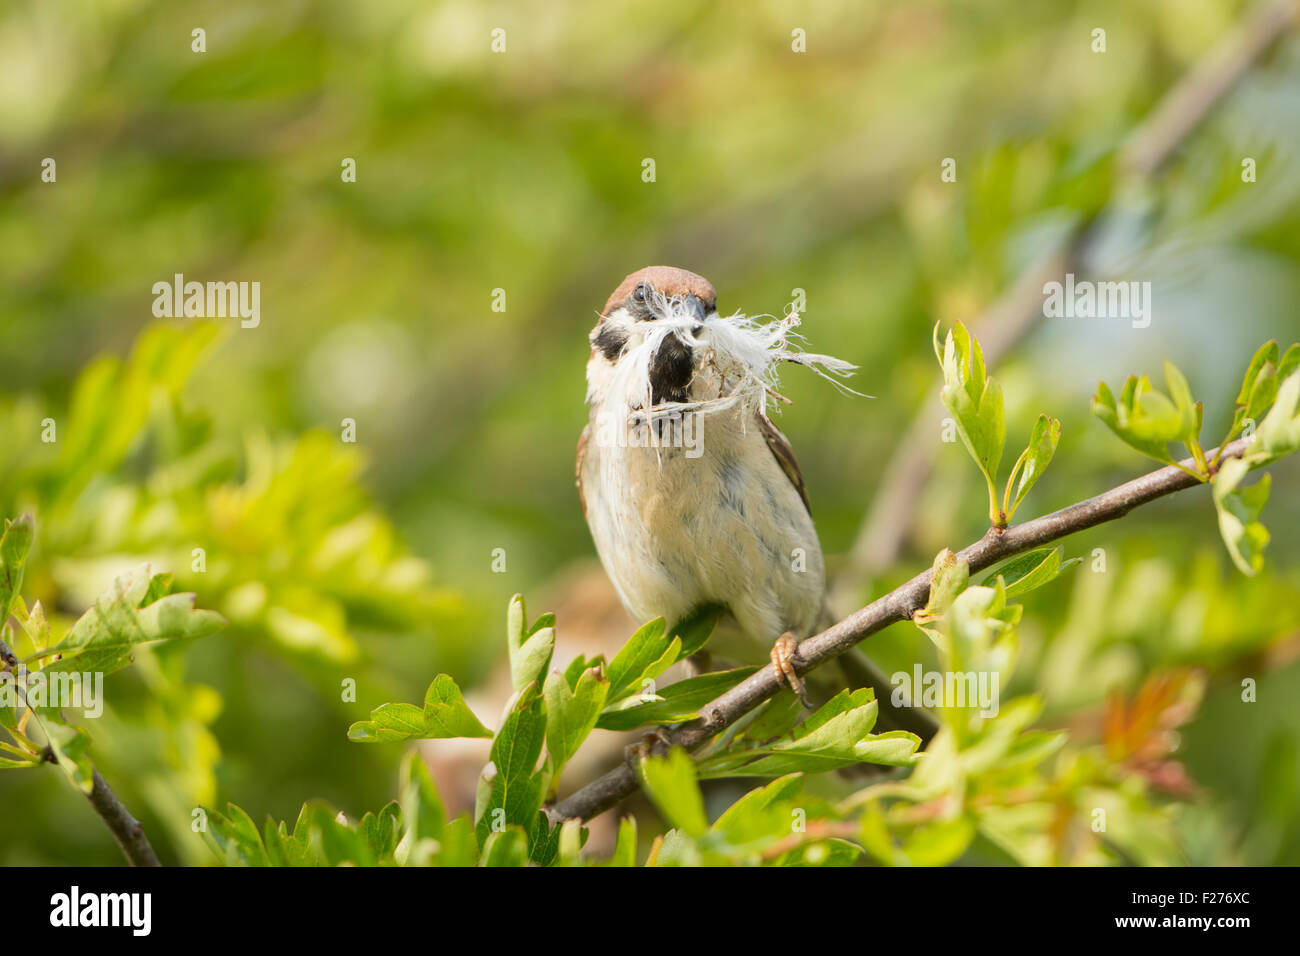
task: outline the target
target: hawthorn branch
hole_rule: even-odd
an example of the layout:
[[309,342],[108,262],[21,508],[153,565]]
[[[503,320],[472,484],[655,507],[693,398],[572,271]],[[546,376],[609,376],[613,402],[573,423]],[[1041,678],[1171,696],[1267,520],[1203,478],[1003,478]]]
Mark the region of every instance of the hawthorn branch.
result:
[[[1021,553],[1121,517],[1133,509],[1170,494],[1202,484],[1199,478],[1172,464],[1125,483],[1095,497],[1041,517],[1002,529],[992,529],[982,538],[956,555],[974,574]],[[802,675],[823,665],[889,625],[910,619],[928,602],[931,573],[929,569],[799,645],[794,669]],[[666,732],[652,749],[660,754],[672,745],[693,751],[783,689],[770,664],[699,710],[703,717]],[[638,774],[625,762],[547,810],[552,823],[574,818],[589,819],[613,806],[639,788]],[[1242,456],[1249,442],[1241,438],[1222,447],[1223,459]],[[1191,458],[1180,464],[1191,466]]]
[[[1119,153],[1119,168],[1138,181],[1154,178],[1207,117],[1220,105],[1277,40],[1296,28],[1300,15],[1298,0],[1272,0],[1260,4],[1238,29],[1224,38],[1166,94],[1142,123],[1129,134]],[[920,495],[935,464],[940,445],[918,439],[932,429],[943,414],[937,397],[931,397],[920,406],[887,466],[845,562],[832,587],[831,606],[838,611],[849,604],[861,582],[891,565],[901,553]],[[1046,282],[1061,280],[1067,272],[1079,271],[1091,259],[1097,235],[1096,219],[1088,219],[1069,233],[1059,245],[1034,261],[1006,292],[969,326],[979,336],[990,368],[1037,325],[1043,314],[1043,287]]]
[[113,834],[131,866],[159,867],[161,864],[146,835],[141,824],[129,812],[96,768],[93,773],[92,791],[87,795],[91,804]]

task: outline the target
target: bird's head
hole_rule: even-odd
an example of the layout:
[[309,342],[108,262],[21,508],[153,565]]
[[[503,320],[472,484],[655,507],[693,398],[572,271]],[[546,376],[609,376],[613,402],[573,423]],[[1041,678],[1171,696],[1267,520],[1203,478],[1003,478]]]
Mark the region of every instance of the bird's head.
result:
[[614,383],[620,364],[649,346],[647,369],[652,403],[686,401],[702,343],[700,338],[706,319],[716,316],[716,291],[708,281],[695,273],[668,266],[650,266],[628,275],[610,296],[598,321],[589,336],[592,348],[587,370],[589,403],[603,403]]

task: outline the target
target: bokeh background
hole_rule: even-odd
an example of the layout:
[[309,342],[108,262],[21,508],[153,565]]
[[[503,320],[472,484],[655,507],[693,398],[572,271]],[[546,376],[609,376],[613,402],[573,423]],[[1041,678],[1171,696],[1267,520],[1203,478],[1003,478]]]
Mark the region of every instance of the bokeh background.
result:
[[[728,3],[433,0],[247,2],[9,0],[0,22],[0,511],[36,515],[37,543],[24,592],[63,619],[75,618],[121,569],[149,559],[230,619],[230,628],[193,646],[146,652],[108,683],[109,713],[91,725],[95,763],[144,823],[166,862],[214,862],[189,826],[192,807],[236,801],[255,817],[293,818],[304,799],[321,796],[354,816],[392,798],[399,748],[348,744],[346,726],[385,700],[418,700],[435,672],[450,672],[490,708],[509,595],[522,591],[533,614],[556,609],[562,640],[619,641],[632,631],[596,564],[572,484],[590,328],[609,291],[632,269],[664,262],[708,275],[724,309],[781,315],[800,289],[811,347],[859,363],[859,400],[797,369],[784,376],[782,425],[797,449],[839,596],[860,603],[983,533],[984,491],[959,445],[943,445],[890,566],[860,574],[846,559],[899,442],[939,442],[939,428],[910,434],[907,425],[939,385],[931,327],[979,317],[1039,257],[1088,220],[1095,224],[1079,276],[1152,281],[1156,308],[1149,329],[1115,319],[1033,321],[995,368],[1008,399],[1009,448],[1044,410],[1065,425],[1057,460],[1026,505],[1026,518],[1093,494],[1148,468],[1088,412],[1094,387],[1176,360],[1205,404],[1207,442],[1225,428],[1241,373],[1260,342],[1300,336],[1300,41],[1283,38],[1150,177],[1125,169],[1123,145],[1165,95],[1257,6],[1235,0]],[[1275,469],[1267,570],[1247,580],[1226,559],[1207,493],[1185,493],[1065,543],[1067,557],[1106,549],[1105,573],[1082,566],[1028,599],[1018,688],[1045,695],[1044,724],[1100,740],[1104,702],[1160,674],[1194,675],[1204,699],[1168,744],[1190,780],[1170,813],[1175,840],[1136,862],[1300,863],[1300,468]],[[118,863],[120,854],[82,798],[49,770],[0,773],[1,863]],[[261,282],[261,326],[154,319],[152,284],[173,277]],[[885,664],[906,667],[924,648],[897,627],[870,642]],[[1258,703],[1241,703],[1242,678],[1258,680]],[[1257,160],[1257,182],[1241,182],[1242,158]],[[957,159],[957,182],[941,182],[940,163]],[[43,158],[56,159],[57,182],[41,181]],[[57,421],[58,441],[41,442],[43,419]],[[356,444],[341,441],[342,419],[356,421]],[[1107,52],[1092,52],[1093,29],[1106,29]],[[341,181],[343,159],[356,160],[356,183]],[[191,51],[194,28],[206,30],[206,53]],[[794,29],[806,31],[806,53],[791,51]]]

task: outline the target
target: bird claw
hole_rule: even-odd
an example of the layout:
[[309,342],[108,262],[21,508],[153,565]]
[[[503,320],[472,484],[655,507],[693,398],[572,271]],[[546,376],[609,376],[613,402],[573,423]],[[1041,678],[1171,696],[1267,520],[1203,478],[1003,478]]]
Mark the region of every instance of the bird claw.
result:
[[798,653],[798,642],[792,633],[787,631],[778,638],[771,651],[770,660],[776,672],[778,682],[792,691],[806,709],[812,710],[812,706],[807,697],[805,684],[795,670],[795,662],[800,660]]

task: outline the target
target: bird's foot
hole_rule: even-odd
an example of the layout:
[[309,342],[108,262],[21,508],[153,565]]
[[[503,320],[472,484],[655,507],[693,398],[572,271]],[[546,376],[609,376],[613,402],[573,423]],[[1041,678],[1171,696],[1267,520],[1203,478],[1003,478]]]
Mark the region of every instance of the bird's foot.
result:
[[777,675],[778,682],[787,687],[796,695],[804,707],[811,710],[812,706],[807,698],[805,684],[795,670],[795,662],[800,660],[798,653],[798,642],[792,633],[787,631],[778,638],[771,651],[770,658]]

